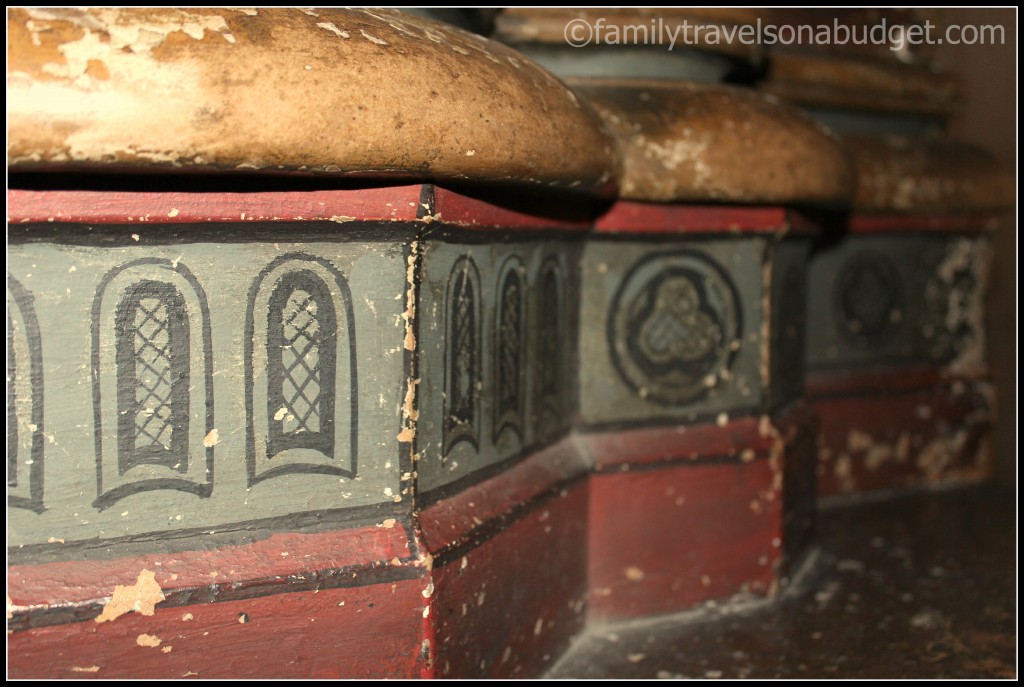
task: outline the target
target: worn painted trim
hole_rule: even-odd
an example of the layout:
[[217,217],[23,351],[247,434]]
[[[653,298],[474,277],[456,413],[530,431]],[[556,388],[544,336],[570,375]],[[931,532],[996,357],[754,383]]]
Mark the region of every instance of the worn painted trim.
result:
[[340,233],[352,222],[382,221],[387,222],[416,220],[421,186],[415,185],[379,188],[287,191],[237,192],[140,191],[44,190],[7,189],[7,221],[11,224],[39,222],[71,222],[113,224],[160,224],[248,222],[332,221]]

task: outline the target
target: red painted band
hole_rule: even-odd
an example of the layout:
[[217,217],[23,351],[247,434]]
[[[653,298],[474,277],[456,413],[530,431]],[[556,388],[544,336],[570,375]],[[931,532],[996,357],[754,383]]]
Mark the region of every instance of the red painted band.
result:
[[656,204],[627,201],[618,201],[595,222],[595,231],[599,234],[634,233],[651,233],[655,234],[701,232],[729,234],[758,233],[776,233],[786,230],[790,225],[787,219],[787,210],[780,206],[743,207],[739,206],[709,206],[674,204]]
[[743,417],[730,420],[723,425],[711,424],[645,428],[607,432],[580,434],[579,439],[596,471],[619,466],[653,464],[681,459],[686,459],[698,462],[702,459],[743,456],[745,451],[753,451],[744,456],[750,458],[766,456],[772,447],[773,441],[771,432],[761,426],[768,418]]
[[332,221],[338,223],[338,230],[343,231],[347,223],[354,221],[414,221],[420,209],[420,184],[386,188],[301,191],[263,191],[250,193],[148,192],[8,189],[8,223],[59,222],[110,224],[147,224],[152,223]]
[[430,506],[420,513],[419,521],[424,541],[431,552],[437,552],[462,540],[474,530],[586,472],[586,464],[570,437],[531,456],[496,476],[466,489],[453,496]]
[[852,215],[849,221],[849,230],[853,233],[898,233],[902,232],[975,233],[990,232],[999,228],[1001,222],[999,216],[990,214],[980,215],[906,215],[862,215]]
[[390,519],[384,525],[312,534],[276,534],[248,545],[103,560],[81,560],[56,562],[37,565],[13,565],[8,568],[8,595],[14,606],[43,606],[57,602],[63,604],[86,603],[109,597],[116,585],[134,585],[141,570],[151,570],[163,592],[220,584],[232,584],[275,577],[280,578],[323,570],[375,564],[411,556],[406,530],[401,523]]

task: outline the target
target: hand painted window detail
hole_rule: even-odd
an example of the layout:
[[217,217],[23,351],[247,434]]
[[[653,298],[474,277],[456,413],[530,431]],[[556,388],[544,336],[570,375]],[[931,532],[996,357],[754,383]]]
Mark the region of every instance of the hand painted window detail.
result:
[[499,274],[498,302],[496,310],[494,337],[495,364],[494,375],[496,386],[494,429],[494,442],[498,441],[503,432],[508,429],[515,433],[521,440],[523,436],[522,422],[524,397],[523,390],[523,377],[525,345],[524,332],[525,307],[523,268],[521,261],[513,255],[505,263]]
[[565,300],[560,265],[552,256],[542,266],[537,293],[536,318],[537,356],[535,368],[537,372],[536,392],[537,400],[535,406],[537,415],[535,423],[541,435],[546,437],[562,425],[564,418],[564,395],[569,383],[564,376],[567,366],[565,344],[568,337],[563,324],[566,319],[563,309]]
[[333,459],[334,450],[334,397],[336,317],[326,285],[312,272],[296,271],[285,275],[278,283],[271,297],[268,315],[268,355],[270,368],[268,380],[268,414],[270,418],[269,454],[273,455],[293,447],[312,448]]
[[97,474],[97,497],[93,505],[101,510],[132,494],[145,491],[171,489],[206,497],[212,492],[214,447],[205,439],[214,428],[211,336],[209,312],[205,293],[191,272],[181,263],[155,258],[134,261],[116,268],[103,277],[92,307],[92,352]]
[[246,323],[246,384],[248,476],[250,486],[278,475],[301,473],[355,477],[357,446],[357,386],[354,321],[349,287],[342,273],[325,259],[299,253],[283,256],[264,269],[251,287]]
[[7,467],[8,505],[38,512],[44,511],[43,492],[45,445],[43,431],[43,378],[41,338],[32,295],[12,275],[7,276]]
[[183,474],[188,472],[189,329],[183,298],[174,286],[166,282],[141,281],[131,287],[118,305],[116,317],[117,340],[116,361],[118,380],[118,468],[121,476],[134,467],[145,464],[162,465]]
[[445,386],[443,441],[445,455],[460,441],[467,441],[475,448],[479,449],[479,388],[481,383],[480,356],[480,334],[481,322],[479,298],[480,294],[479,275],[475,265],[467,255],[456,261],[449,278],[446,303],[447,320]]

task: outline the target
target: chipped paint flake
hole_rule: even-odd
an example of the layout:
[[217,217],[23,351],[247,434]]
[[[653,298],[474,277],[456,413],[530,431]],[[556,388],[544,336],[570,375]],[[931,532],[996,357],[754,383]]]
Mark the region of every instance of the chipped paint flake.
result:
[[394,528],[397,522],[395,518],[388,518],[381,523],[377,524],[377,527],[388,529]]
[[144,569],[139,573],[136,583],[130,586],[116,585],[110,601],[105,605],[100,615],[93,620],[97,623],[112,621],[124,614],[133,611],[143,615],[152,616],[155,612],[155,605],[165,599],[160,586],[156,581],[154,572]]
[[340,37],[347,39],[350,38],[350,34],[346,31],[340,29],[334,24],[330,22],[320,22],[316,24],[319,28],[321,28]]
[[644,579],[645,575],[643,570],[635,566],[629,566],[624,571],[626,578],[634,582],[638,582]]
[[212,428],[207,434],[204,438],[202,442],[203,446],[207,448],[211,448],[216,445],[220,442],[219,431],[217,428]]
[[71,668],[71,672],[82,673],[96,673],[100,670],[100,666],[93,665],[91,666],[75,666]]
[[148,647],[157,647],[163,642],[160,638],[154,635],[146,634],[139,634],[136,640],[136,644],[139,646]]
[[360,34],[367,40],[377,45],[386,46],[390,44],[386,41],[373,36],[360,28]]

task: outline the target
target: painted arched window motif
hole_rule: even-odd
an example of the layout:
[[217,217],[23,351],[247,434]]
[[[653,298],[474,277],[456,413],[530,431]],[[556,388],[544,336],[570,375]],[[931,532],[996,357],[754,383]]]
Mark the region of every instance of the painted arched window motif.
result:
[[131,261],[112,270],[102,279],[92,305],[92,363],[97,463],[97,508],[104,509],[123,498],[143,491],[171,489],[206,497],[212,492],[214,447],[205,439],[214,428],[211,336],[209,312],[205,293],[191,272],[180,262],[154,258]]
[[500,273],[494,335],[495,367],[495,402],[494,441],[508,428],[522,438],[523,396],[523,374],[525,349],[524,326],[525,288],[522,265],[518,258],[512,256],[505,264]]
[[545,437],[562,425],[564,415],[563,400],[568,381],[564,378],[567,366],[565,345],[568,335],[564,328],[565,321],[563,288],[560,266],[554,258],[545,262],[541,271],[536,298],[537,373],[536,392],[537,426],[540,433]]
[[8,505],[38,512],[43,512],[43,489],[45,446],[43,431],[43,378],[41,338],[32,295],[17,279],[8,274],[7,283],[7,467]]
[[456,261],[449,278],[446,303],[447,335],[443,432],[443,442],[445,455],[460,441],[466,441],[479,449],[479,388],[481,376],[480,363],[480,289],[478,272],[472,260],[467,256]]
[[354,320],[350,290],[343,274],[328,261],[308,254],[295,253],[279,257],[262,271],[251,287],[247,312],[244,356],[246,363],[247,465],[249,486],[283,474],[322,474],[354,477],[356,473],[358,408]]
[[287,274],[278,282],[271,297],[268,312],[268,376],[269,454],[273,456],[290,448],[312,448],[332,459],[334,451],[334,397],[336,319],[332,302],[325,284],[312,272],[296,271]]
[[134,284],[123,296],[116,312],[116,364],[118,380],[118,469],[122,476],[134,467],[145,464],[161,465],[185,474],[188,470],[188,444],[189,326],[182,295],[171,283],[145,280]]

